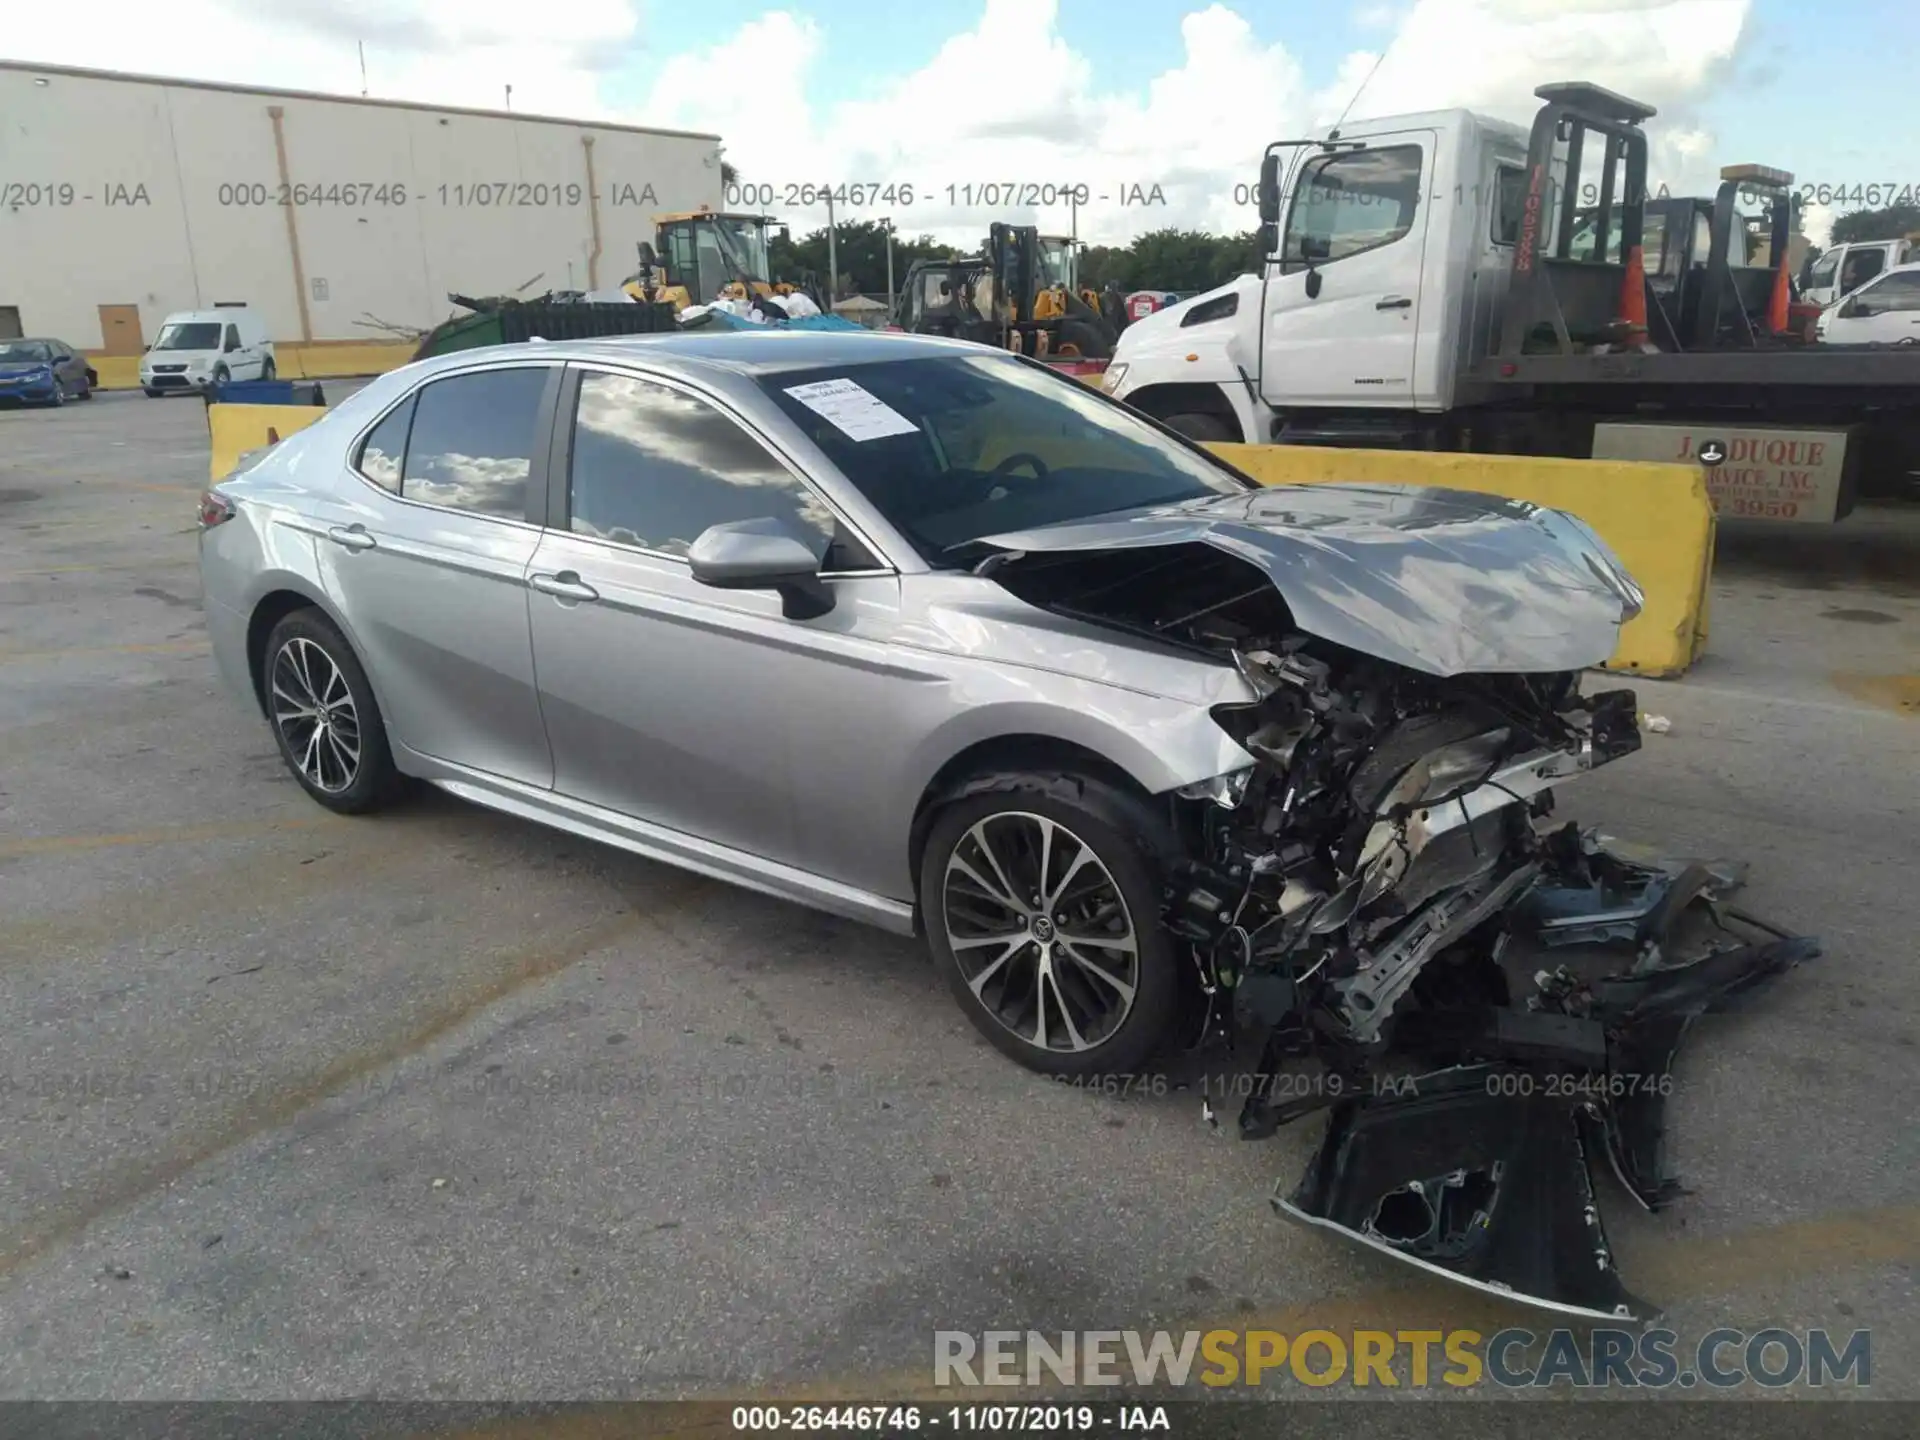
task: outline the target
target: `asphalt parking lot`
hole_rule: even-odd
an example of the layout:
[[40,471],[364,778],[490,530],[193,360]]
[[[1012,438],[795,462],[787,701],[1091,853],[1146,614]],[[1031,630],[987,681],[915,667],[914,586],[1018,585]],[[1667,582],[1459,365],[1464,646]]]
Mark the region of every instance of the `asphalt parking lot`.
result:
[[[1100,1096],[1036,1080],[975,1037],[914,945],[432,795],[384,819],[342,820],[315,807],[284,772],[263,722],[217,686],[200,617],[192,503],[207,479],[203,407],[131,395],[0,419],[0,1398],[565,1397],[903,1394],[928,1384],[933,1330],[1269,1326],[1393,1329],[1545,1323],[1276,1220],[1266,1196],[1298,1175],[1318,1122],[1251,1146],[1206,1128],[1192,1064],[1175,1064],[1164,1095]],[[1872,1328],[1873,1394],[1920,1399],[1920,1126],[1920,964],[1920,514],[1908,510],[1821,531],[1723,533],[1709,658],[1683,682],[1641,684],[1643,708],[1671,722],[1638,756],[1563,791],[1561,811],[1682,852],[1749,859],[1748,907],[1826,940],[1827,953],[1740,1011],[1704,1022],[1682,1059],[1671,1143],[1692,1197],[1650,1218],[1607,1181],[1599,1196],[1626,1279],[1686,1335],[1720,1326]]]

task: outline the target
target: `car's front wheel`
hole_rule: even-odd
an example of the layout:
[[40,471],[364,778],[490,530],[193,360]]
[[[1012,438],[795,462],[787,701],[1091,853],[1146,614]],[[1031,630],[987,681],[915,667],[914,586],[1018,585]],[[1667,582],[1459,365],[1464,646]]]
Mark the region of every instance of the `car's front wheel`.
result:
[[1066,1076],[1132,1073],[1164,1046],[1176,1028],[1180,986],[1178,945],[1160,924],[1162,860],[1169,853],[1165,822],[1147,803],[1102,780],[1069,774],[1011,774],[984,779],[939,812],[929,831],[919,879],[921,913],[936,962],[971,1022],[1000,1050],[1032,1070]]
[[339,813],[355,814],[374,810],[396,797],[403,783],[392,759],[379,709],[364,670],[339,630],[317,610],[304,608],[282,618],[270,633],[265,649],[261,687],[267,716],[285,763],[308,794],[320,804]]

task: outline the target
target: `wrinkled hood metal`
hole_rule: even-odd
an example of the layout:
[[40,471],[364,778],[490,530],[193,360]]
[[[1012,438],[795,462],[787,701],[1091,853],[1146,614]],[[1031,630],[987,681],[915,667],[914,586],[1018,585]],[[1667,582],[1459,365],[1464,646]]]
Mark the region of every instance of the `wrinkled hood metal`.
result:
[[1639,612],[1642,592],[1609,549],[1587,525],[1565,512],[1489,495],[1434,487],[1340,484],[1265,488],[1176,506],[1149,508],[988,537],[983,542],[1009,554],[996,563],[1017,566],[1025,555],[1129,550],[1202,542],[1243,559],[1270,577],[1300,630],[1337,644],[1428,674],[1567,672],[1600,664],[1616,650],[1619,627]]

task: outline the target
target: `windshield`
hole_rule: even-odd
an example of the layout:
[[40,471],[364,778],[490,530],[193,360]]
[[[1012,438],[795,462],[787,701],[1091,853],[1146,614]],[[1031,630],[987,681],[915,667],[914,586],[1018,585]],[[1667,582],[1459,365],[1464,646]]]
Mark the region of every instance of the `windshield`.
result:
[[756,219],[733,217],[718,217],[714,225],[720,247],[732,269],[747,278],[765,280],[770,279],[770,264],[764,224]]
[[1075,382],[1011,357],[957,355],[785,372],[760,379],[767,393],[930,565],[957,567],[972,561],[957,552],[982,537],[1150,505],[1185,502],[1244,491],[1249,483]]
[[50,348],[42,341],[11,341],[0,343],[0,363],[22,363],[45,362],[51,359]]
[[218,322],[197,322],[166,325],[152,348],[156,350],[176,351],[215,350],[220,349],[222,328]]

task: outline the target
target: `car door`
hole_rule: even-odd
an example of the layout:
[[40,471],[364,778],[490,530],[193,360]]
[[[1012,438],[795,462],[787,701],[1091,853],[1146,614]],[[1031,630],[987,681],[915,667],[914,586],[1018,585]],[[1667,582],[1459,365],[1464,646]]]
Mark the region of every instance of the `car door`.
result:
[[1422,188],[1433,163],[1435,135],[1428,129],[1370,137],[1364,148],[1314,156],[1304,162],[1289,205],[1279,262],[1265,288],[1260,390],[1268,403],[1279,407],[1319,404],[1412,403],[1415,391],[1416,344],[1421,322],[1421,284],[1429,213]]
[[394,739],[432,759],[544,789],[552,784],[552,765],[535,689],[525,576],[539,540],[552,409],[562,371],[559,366],[497,363],[430,379],[384,413],[350,451],[352,476],[338,505],[322,508],[316,529],[323,579],[369,672]]
[[[899,582],[814,488],[713,397],[663,377],[574,366],[563,401],[553,488],[558,503],[529,573],[533,643],[541,703],[561,794],[714,843],[856,884],[837,856],[861,847],[820,842],[818,830],[795,814],[794,766],[806,766],[816,782],[836,765],[878,763],[871,750],[852,756],[818,734],[871,734],[871,719],[850,725],[836,716],[884,713],[881,655],[898,613]],[[684,555],[691,542],[714,523],[778,516],[817,536],[837,603],[816,620],[788,620],[774,593],[712,589],[694,580]]]

